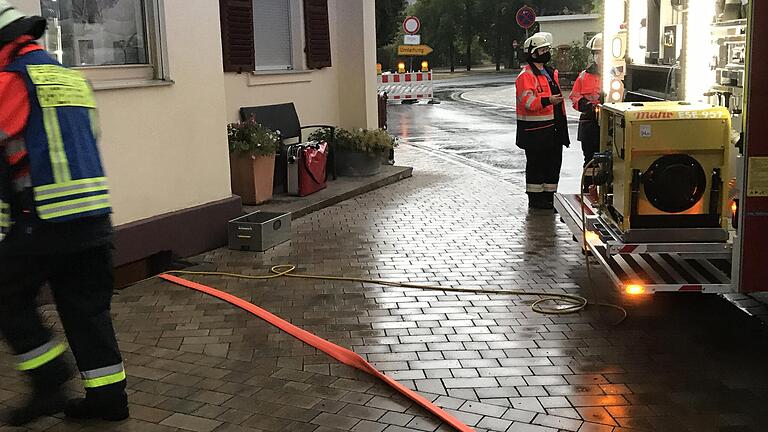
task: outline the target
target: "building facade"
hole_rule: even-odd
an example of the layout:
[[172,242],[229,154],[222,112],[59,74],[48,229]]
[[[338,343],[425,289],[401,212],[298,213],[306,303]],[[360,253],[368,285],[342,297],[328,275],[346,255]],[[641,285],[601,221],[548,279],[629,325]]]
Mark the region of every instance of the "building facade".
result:
[[294,102],[303,124],[333,124],[345,127],[376,127],[375,13],[373,0],[14,0],[15,5],[26,14],[40,14],[48,19],[48,30],[41,43],[65,65],[81,68],[95,87],[103,137],[101,147],[113,197],[117,266],[139,261],[162,251],[187,256],[222,245],[226,238],[226,221],[241,213],[239,198],[231,194],[226,124],[238,120],[239,107]]
[[537,17],[537,21],[540,25],[541,31],[553,33],[554,46],[569,45],[576,42],[584,46],[593,36],[602,31],[602,26],[599,15],[595,14],[573,14],[569,15],[561,15],[543,16]]

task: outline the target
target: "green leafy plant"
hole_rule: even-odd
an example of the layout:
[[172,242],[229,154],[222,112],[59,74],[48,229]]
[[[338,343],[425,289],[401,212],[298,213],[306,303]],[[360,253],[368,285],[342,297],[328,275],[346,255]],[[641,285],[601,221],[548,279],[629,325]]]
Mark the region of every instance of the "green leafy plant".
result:
[[576,41],[568,45],[557,46],[553,55],[553,60],[557,67],[562,72],[573,72],[577,73],[587,68],[591,63],[591,51]]
[[268,156],[276,153],[280,140],[278,134],[274,131],[252,120],[243,122],[231,123],[227,126],[229,150],[232,152],[244,153],[259,156]]
[[[368,153],[380,153],[391,150],[398,145],[397,139],[382,129],[360,129],[350,130],[337,128],[333,137],[334,143],[337,148]],[[322,129],[312,133],[309,138],[312,140],[331,142],[331,133],[330,129]]]

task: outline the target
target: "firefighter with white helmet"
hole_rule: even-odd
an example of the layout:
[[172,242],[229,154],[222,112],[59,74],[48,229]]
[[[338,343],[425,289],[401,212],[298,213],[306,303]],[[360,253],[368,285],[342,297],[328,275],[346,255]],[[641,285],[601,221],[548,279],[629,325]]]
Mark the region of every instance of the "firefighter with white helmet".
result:
[[[587,48],[591,50],[593,60],[588,68],[580,73],[574,85],[570,98],[574,108],[581,112],[578,131],[578,139],[581,143],[585,167],[592,159],[594,154],[599,151],[600,143],[600,133],[597,115],[597,108],[602,102],[602,63],[603,37],[600,32],[587,43]],[[584,182],[585,190],[593,183],[589,172]]]
[[[107,183],[98,148],[98,130],[95,99],[91,87],[81,73],[63,66],[36,42],[45,32],[46,20],[39,16],[25,16],[6,0],[0,0],[0,333],[15,354],[15,365],[30,381],[32,390],[24,402],[13,403],[0,422],[15,426],[23,425],[40,417],[64,411],[67,417],[83,419],[125,420],[129,414],[126,390],[126,377],[110,314],[113,285],[111,208]],[[86,397],[68,400],[64,385],[75,372],[65,357],[67,344],[52,334],[37,312],[36,295],[45,282],[50,286],[70,348],[75,356]]]
[[529,208],[552,209],[554,196],[558,186],[562,159],[563,146],[569,146],[570,142],[568,134],[566,114],[563,95],[559,85],[559,72],[548,64],[551,60],[552,34],[540,31],[523,42],[528,64],[523,67],[516,81],[517,146],[525,150],[526,156],[526,192],[529,198]]

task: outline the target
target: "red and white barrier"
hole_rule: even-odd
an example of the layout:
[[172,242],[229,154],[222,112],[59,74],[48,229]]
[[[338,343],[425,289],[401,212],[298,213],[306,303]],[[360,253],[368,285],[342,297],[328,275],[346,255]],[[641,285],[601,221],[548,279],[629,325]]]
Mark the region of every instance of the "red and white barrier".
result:
[[433,85],[432,72],[414,72],[398,74],[386,73],[378,76],[378,91],[387,93],[389,101],[393,101],[400,102],[406,100],[421,100],[419,99],[433,100]]

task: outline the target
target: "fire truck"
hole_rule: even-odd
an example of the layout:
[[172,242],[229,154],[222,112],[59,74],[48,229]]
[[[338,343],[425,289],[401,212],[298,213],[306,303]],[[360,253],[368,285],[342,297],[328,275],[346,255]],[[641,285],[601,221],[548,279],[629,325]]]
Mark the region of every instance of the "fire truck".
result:
[[768,266],[761,255],[768,238],[768,142],[762,139],[768,131],[768,123],[759,116],[768,100],[765,56],[761,62],[749,59],[767,55],[768,33],[752,30],[768,23],[768,3],[745,0],[606,0],[603,7],[604,103],[600,108],[601,150],[587,169],[597,185],[585,194],[556,194],[555,206],[561,219],[581,242],[585,252],[594,256],[619,289],[628,294],[649,294],[659,292],[737,293],[768,290]]

